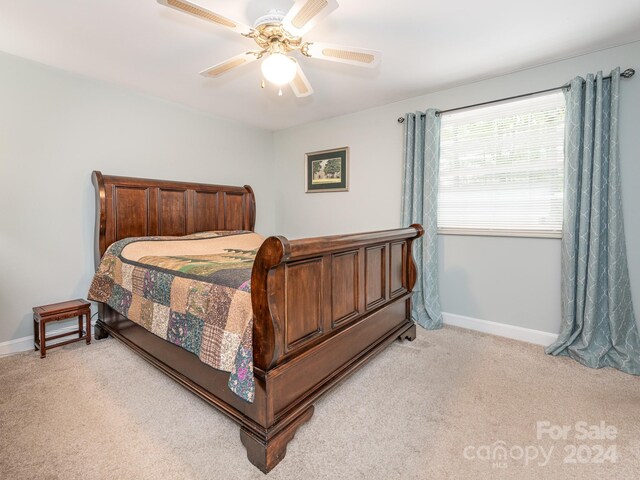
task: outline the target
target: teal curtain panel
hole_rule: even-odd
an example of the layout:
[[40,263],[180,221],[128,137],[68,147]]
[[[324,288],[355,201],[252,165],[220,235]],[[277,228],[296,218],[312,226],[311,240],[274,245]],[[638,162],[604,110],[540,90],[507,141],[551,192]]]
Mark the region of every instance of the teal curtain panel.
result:
[[404,183],[402,203],[402,221],[405,226],[415,223],[421,223],[425,231],[423,238],[414,243],[414,255],[418,268],[418,276],[414,290],[412,305],[412,317],[415,322],[426,329],[437,329],[442,327],[442,317],[439,294],[438,269],[437,207],[438,187],[440,131],[440,117],[436,115],[436,110],[430,109],[424,115],[419,112],[406,114],[405,119],[405,152]]
[[618,136],[619,68],[611,72],[611,79],[603,78],[602,73],[572,80],[566,98],[564,216],[562,246],[562,323],[558,340],[546,349],[547,354],[566,355],[591,368],[612,367],[631,374],[640,374],[640,337],[633,310],[627,262],[622,210]]

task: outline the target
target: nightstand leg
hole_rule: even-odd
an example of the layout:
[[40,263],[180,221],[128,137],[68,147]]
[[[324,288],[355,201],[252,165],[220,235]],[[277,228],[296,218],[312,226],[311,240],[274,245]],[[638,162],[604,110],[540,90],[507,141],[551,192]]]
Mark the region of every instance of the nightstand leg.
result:
[[91,324],[90,326],[91,319],[91,315],[89,314],[85,314],[86,322],[86,337],[87,335],[86,343],[88,346],[91,342]]
[[40,348],[41,359],[46,357],[45,334],[45,326],[46,322],[45,321],[41,319],[39,323]]
[[34,350],[37,351],[39,347],[35,346],[39,343],[39,334],[38,325],[36,321],[36,317],[34,314],[33,319],[33,324],[34,344]]
[[78,318],[78,338],[82,338],[83,334],[83,316],[85,315],[79,315]]

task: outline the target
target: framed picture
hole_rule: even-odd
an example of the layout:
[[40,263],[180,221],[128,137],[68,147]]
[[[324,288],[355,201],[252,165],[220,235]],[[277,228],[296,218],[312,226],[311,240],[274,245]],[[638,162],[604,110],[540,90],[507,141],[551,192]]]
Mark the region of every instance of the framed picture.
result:
[[340,148],[309,153],[306,154],[305,184],[306,184],[306,193],[348,191],[348,185],[349,147]]

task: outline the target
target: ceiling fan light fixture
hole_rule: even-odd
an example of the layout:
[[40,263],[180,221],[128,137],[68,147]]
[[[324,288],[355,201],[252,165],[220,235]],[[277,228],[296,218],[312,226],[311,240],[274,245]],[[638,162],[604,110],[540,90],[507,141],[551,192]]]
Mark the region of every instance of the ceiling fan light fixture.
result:
[[295,77],[297,69],[296,60],[281,53],[272,53],[264,59],[261,65],[261,70],[263,75],[266,80],[276,85],[283,85],[291,82]]

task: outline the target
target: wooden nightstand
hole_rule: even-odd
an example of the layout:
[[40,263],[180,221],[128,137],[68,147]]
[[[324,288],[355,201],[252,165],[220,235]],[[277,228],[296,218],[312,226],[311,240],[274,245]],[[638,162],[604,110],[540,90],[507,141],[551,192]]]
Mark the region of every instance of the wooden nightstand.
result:
[[[83,340],[90,345],[91,339],[90,319],[91,319],[90,303],[82,299],[78,299],[70,301],[36,307],[33,308],[34,332],[34,346],[36,351],[40,350],[41,358],[45,358],[47,348],[52,348]],[[45,329],[47,322],[57,321],[69,318],[78,316],[78,329],[46,338]],[[47,346],[46,342],[52,340],[77,334],[78,338],[72,339],[52,345]],[[83,316],[87,324],[83,331]]]

